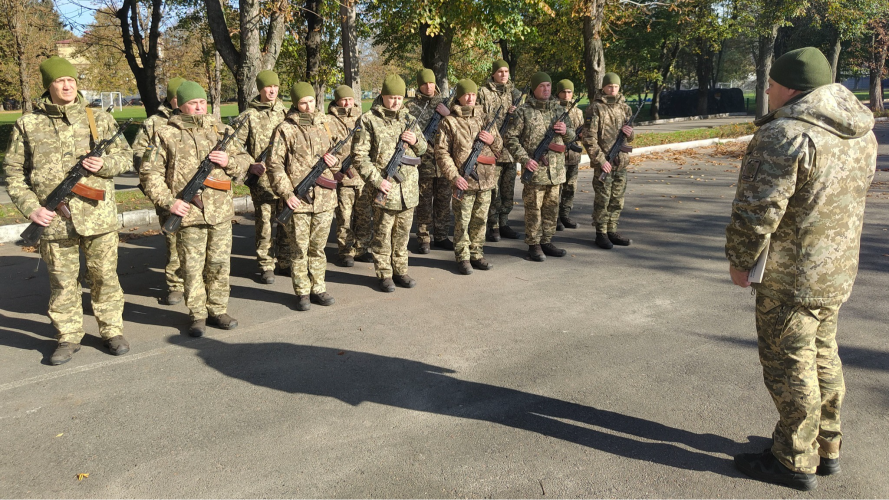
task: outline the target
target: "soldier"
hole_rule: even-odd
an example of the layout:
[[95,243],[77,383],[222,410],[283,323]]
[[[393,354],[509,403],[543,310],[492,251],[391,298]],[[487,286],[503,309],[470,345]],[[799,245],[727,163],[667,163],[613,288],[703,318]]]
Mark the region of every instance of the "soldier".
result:
[[338,159],[327,151],[336,139],[329,118],[316,109],[315,91],[311,84],[299,81],[291,89],[292,106],[285,120],[274,132],[272,148],[268,163],[268,175],[271,187],[277,196],[281,197],[294,212],[288,223],[292,253],[290,266],[294,291],[297,296],[296,310],[308,311],[313,303],[328,307],[336,301],[326,290],[325,275],[327,262],[324,250],[336,208],[336,182],[332,172],[328,167],[323,174],[324,181],[313,186],[311,193],[312,203],[299,200],[294,193],[294,189],[310,171],[320,156],[330,168],[337,164]]
[[[226,132],[232,133],[231,128],[221,124],[211,115],[207,115],[206,92],[199,84],[187,80],[176,89],[180,113],[173,116],[168,123],[157,130],[144,156],[140,177],[147,196],[157,205],[183,218],[176,243],[183,272],[186,305],[189,309],[192,323],[188,331],[191,336],[198,337],[204,335],[208,323],[223,329],[233,329],[239,324],[227,311],[232,240],[233,196],[231,188],[232,179],[244,174],[252,160],[237,141],[230,142],[227,151],[211,151]],[[192,200],[184,201],[176,197],[194,175],[199,165],[208,154],[215,167],[205,183],[205,189]]]
[[[338,179],[337,192],[337,207],[335,211],[337,225],[338,259],[337,264],[343,267],[353,267],[355,260],[372,263],[373,257],[368,250],[372,233],[373,189],[364,189],[365,184],[353,165],[352,178],[338,173],[334,176]],[[331,129],[335,129],[338,136],[345,137],[355,125],[361,114],[361,106],[356,104],[352,88],[346,85],[341,85],[334,90],[334,100],[328,108]],[[348,158],[352,149],[351,144],[344,149],[343,158]]]
[[735,466],[749,477],[806,491],[817,487],[817,475],[830,475],[840,472],[839,460],[842,437],[840,412],[846,390],[836,341],[837,313],[843,303],[848,299],[857,273],[865,199],[876,169],[877,142],[872,131],[874,116],[850,91],[833,81],[830,65],[820,50],[808,47],[786,53],[774,62],[769,75],[768,102],[770,113],[755,122],[760,127],[750,142],[742,164],[730,222],[726,230],[726,252],[734,285],[750,287],[749,271],[764,251],[765,267],[761,282],[753,285],[756,293],[756,328],[765,384],[779,413],[771,447],[760,453],[736,455]]
[[370,112],[363,114],[359,120],[362,131],[356,134],[353,144],[354,163],[366,182],[376,191],[381,191],[387,195],[384,206],[374,203],[374,234],[371,248],[375,261],[375,269],[381,291],[394,293],[396,284],[409,289],[416,285],[416,281],[408,275],[408,258],[407,247],[414,209],[419,203],[418,173],[414,165],[419,165],[419,158],[407,158],[397,170],[404,179],[401,183],[384,177],[384,171],[400,137],[415,155],[422,155],[428,147],[422,135],[406,128],[412,120],[410,113],[402,106],[406,87],[404,82],[398,75],[389,75],[385,78],[379,103],[375,103]]
[[[620,152],[614,166],[606,160],[606,153],[616,141],[619,132],[623,131],[630,143],[635,137],[632,127],[625,125],[633,113],[620,92],[620,77],[612,72],[604,74],[602,92],[597,94],[586,110],[585,135],[583,143],[589,155],[594,171],[593,185],[595,194],[593,216],[593,224],[596,229],[596,245],[604,249],[612,249],[614,245],[627,246],[631,244],[631,240],[623,237],[617,232],[618,220],[624,204],[624,199],[627,183],[627,167],[630,159],[626,152]],[[603,172],[607,174],[604,181],[599,179]]]
[[248,173],[258,177],[258,181],[250,187],[250,191],[255,210],[255,243],[257,259],[261,274],[260,281],[266,284],[274,284],[276,271],[280,274],[289,275],[290,252],[288,244],[287,228],[279,224],[276,238],[272,238],[272,228],[275,218],[283,207],[285,201],[276,197],[265,174],[266,166],[258,160],[268,146],[275,127],[284,120],[286,109],[282,101],[278,98],[279,88],[279,77],[274,71],[264,70],[256,76],[256,86],[260,94],[248,103],[248,108],[237,118],[247,120],[238,132],[238,138],[254,161],[248,169]]
[[[574,139],[575,133],[573,126],[560,121],[552,124],[565,110],[557,101],[550,99],[552,87],[551,79],[547,73],[537,72],[531,79],[532,98],[516,111],[515,116],[508,129],[505,143],[514,158],[527,170],[533,173],[531,180],[523,183],[523,199],[525,210],[525,241],[529,246],[529,258],[542,263],[547,256],[562,257],[567,251],[555,247],[551,241],[556,229],[559,206],[559,187],[565,180],[565,144]],[[556,135],[542,163],[538,164],[531,156],[551,125]]]
[[[136,136],[132,147],[133,151],[133,165],[135,170],[138,174],[141,169],[143,155],[148,146],[155,131],[168,122],[169,118],[178,112],[178,104],[176,98],[176,91],[185,78],[175,77],[168,81],[167,87],[166,102],[160,106],[157,113],[144,121]],[[177,233],[164,234],[166,246],[166,256],[165,277],[168,288],[168,294],[164,302],[168,305],[175,305],[180,303],[183,299],[184,284],[177,251]],[[161,225],[165,224],[169,216],[169,212],[157,206],[156,211]]]
[[60,57],[52,57],[39,64],[46,93],[35,103],[34,112],[19,118],[14,125],[4,162],[8,183],[8,193],[18,209],[34,223],[46,227],[39,242],[40,255],[47,264],[51,290],[48,314],[57,333],[58,345],[50,360],[52,366],[67,363],[80,348],[80,342],[84,335],[81,290],[78,280],[81,249],[91,281],[90,290],[93,309],[105,347],[115,356],[129,352],[129,344],[122,334],[124,297],[117,275],[118,247],[118,226],[113,177],[131,167],[131,150],[122,136],[102,156],[83,159],[82,166],[92,174],[78,182],[79,190],[53,210],[41,206],[49,195],[62,181],[78,159],[99,142],[114,135],[119,127],[109,113],[89,108],[77,88],[78,73],[70,62]]
[[[491,203],[489,208],[487,239],[494,242],[500,241],[501,237],[513,239],[519,239],[519,234],[508,225],[508,217],[513,208],[516,176],[516,168],[515,161],[507,147],[502,149],[502,153],[498,158],[495,170],[497,181],[491,195]],[[514,113],[516,109],[513,102],[521,96],[521,91],[515,88],[514,84],[510,81],[510,69],[508,63],[501,58],[493,62],[491,76],[483,87],[479,89],[477,98],[478,104],[482,106],[485,114],[493,116],[496,110],[502,106],[503,111],[496,125],[498,131],[508,113]]]
[[[559,211],[559,217],[556,229],[560,231],[566,227],[573,229],[577,227],[577,223],[571,219],[569,215],[572,208],[577,185],[577,181],[581,152],[572,150],[571,147],[575,146],[578,139],[582,139],[582,134],[578,134],[574,142],[565,153],[565,159],[566,181],[561,187]],[[557,83],[556,92],[561,105],[566,108],[574,98],[574,83],[566,78]],[[575,131],[580,130],[584,122],[583,113],[576,107],[572,107],[569,112],[569,119]]]
[[[454,250],[454,244],[448,237],[448,226],[451,216],[451,186],[440,170],[435,160],[435,149],[430,147],[423,156],[418,170],[419,178],[419,204],[416,210],[417,226],[418,253],[427,255],[430,251],[430,231],[432,234],[431,246],[447,250]],[[436,113],[446,117],[449,113],[444,97],[438,93],[434,72],[430,69],[424,68],[417,73],[418,90],[415,98],[407,100],[405,107],[414,117],[420,116],[416,126],[419,131],[424,131],[432,116]]]
[[[483,250],[487,217],[491,193],[496,181],[495,168],[497,156],[501,154],[503,142],[495,126],[490,132],[483,130],[491,117],[485,115],[481,106],[476,104],[478,87],[471,79],[465,79],[458,82],[455,92],[456,104],[452,106],[452,113],[444,119],[435,146],[437,163],[446,178],[450,179],[456,188],[464,191],[462,200],[454,198],[455,224],[455,254],[461,274],[467,275],[472,273],[473,269],[488,270],[494,266],[484,259]],[[479,156],[476,165],[477,180],[466,176],[463,166],[477,139],[486,145]]]

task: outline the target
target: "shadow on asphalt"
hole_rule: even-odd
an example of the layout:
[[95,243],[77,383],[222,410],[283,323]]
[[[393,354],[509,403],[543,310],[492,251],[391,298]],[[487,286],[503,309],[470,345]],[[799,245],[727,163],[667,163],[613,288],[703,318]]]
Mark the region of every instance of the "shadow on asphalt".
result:
[[620,456],[689,470],[707,471],[738,478],[729,459],[713,457],[711,453],[732,453],[743,444],[712,434],[698,434],[640,418],[570,402],[502,387],[462,380],[449,376],[453,370],[406,359],[330,348],[284,343],[266,343],[230,344],[211,338],[204,338],[197,341],[184,343],[179,339],[171,339],[170,343],[194,349],[207,365],[225,375],[256,385],[284,392],[334,398],[353,406],[368,402],[435,414],[490,422],[562,440]]

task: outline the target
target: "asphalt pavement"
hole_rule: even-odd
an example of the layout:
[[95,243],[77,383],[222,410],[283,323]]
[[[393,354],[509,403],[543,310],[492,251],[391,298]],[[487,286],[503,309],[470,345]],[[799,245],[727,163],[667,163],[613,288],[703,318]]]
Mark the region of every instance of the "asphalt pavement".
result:
[[[578,497],[887,498],[889,483],[882,464],[889,445],[889,351],[886,346],[885,292],[889,287],[889,172],[879,171],[866,207],[859,280],[840,314],[839,339],[848,390],[844,414],[843,474],[821,479],[819,489],[807,494],[750,480],[732,468],[732,455],[765,449],[777,415],[760,377],[750,291],[731,286],[723,251],[724,235],[743,146],[662,154],[634,160],[620,232],[634,239],[632,246],[606,251],[593,247],[591,170],[582,170],[574,214],[582,226],[555,234],[568,256],[531,263],[521,239],[485,245],[493,270],[459,276],[451,251],[410,256],[416,289],[379,293],[370,263],[347,269],[328,264],[328,289],[338,303],[297,313],[290,281],[280,277],[274,285],[260,285],[252,251],[252,219],[240,217],[234,229],[230,309],[242,326],[232,332],[209,328],[205,339],[187,337],[187,308],[159,304],[163,291],[163,239],[144,228],[124,228],[118,267],[127,301],[123,317],[132,352],[116,358],[103,351],[85,289],[86,332],[82,350],[67,364],[53,368],[46,363],[56,344],[45,312],[50,290],[45,266],[36,255],[11,244],[0,246],[0,481],[2,497]],[[889,170],[889,125],[880,124],[881,168]],[[519,195],[510,220],[521,231],[523,212]]]

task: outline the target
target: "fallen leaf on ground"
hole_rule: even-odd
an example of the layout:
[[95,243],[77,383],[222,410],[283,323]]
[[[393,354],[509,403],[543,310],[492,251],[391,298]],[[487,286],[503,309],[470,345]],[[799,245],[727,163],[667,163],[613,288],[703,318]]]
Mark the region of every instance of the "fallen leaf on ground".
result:
[[84,479],[89,477],[89,473],[78,473],[76,476],[78,480],[78,481],[82,481]]

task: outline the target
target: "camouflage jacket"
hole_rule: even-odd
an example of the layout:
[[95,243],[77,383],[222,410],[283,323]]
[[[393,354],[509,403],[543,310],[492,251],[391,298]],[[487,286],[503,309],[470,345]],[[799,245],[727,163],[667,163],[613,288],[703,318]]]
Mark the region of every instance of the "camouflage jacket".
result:
[[[406,100],[404,106],[414,118],[420,116],[415,129],[421,133],[424,131],[431,118],[435,113],[435,109],[439,103],[443,102],[447,106],[447,99],[439,94],[430,97],[417,92],[416,97]],[[435,161],[435,152],[433,147],[429,147],[424,155],[421,157],[422,161],[418,168],[418,173],[420,178],[437,177],[441,177],[441,173]],[[439,130],[441,125],[439,121]]]
[[[495,127],[499,130],[514,100],[521,96],[521,91],[515,87],[512,81],[509,81],[505,84],[497,84],[491,78],[484,85],[479,87],[476,104],[481,106],[486,116],[493,116],[502,104],[502,109]],[[501,155],[498,159],[498,163],[513,163],[515,162],[508,148],[504,148]],[[518,113],[519,105],[516,110]]]
[[[460,176],[464,176],[463,165],[470,154],[478,134],[493,117],[485,115],[481,106],[477,105],[471,107],[456,105],[452,107],[452,113],[442,121],[435,145],[437,163],[444,176],[454,182]],[[485,164],[478,162],[475,169],[480,180],[468,179],[469,191],[481,191],[493,189],[498,180],[496,177],[495,164]],[[494,142],[489,146],[485,146],[482,150],[480,156],[495,157],[501,154],[503,147],[503,142],[495,125],[490,132],[494,137]]]
[[[237,120],[247,119],[247,122],[239,129],[238,138],[254,162],[268,146],[274,130],[284,119],[287,111],[283,102],[279,99],[272,103],[261,103],[258,96],[248,103],[248,108],[238,116]],[[262,175],[255,187],[250,191],[268,197],[275,196],[270,186],[268,176]]]
[[141,167],[142,157],[152,138],[156,130],[167,123],[175,111],[163,103],[159,108],[157,113],[143,121],[135,137],[132,145],[134,170],[138,173]]
[[[337,107],[333,103],[328,108],[331,119],[329,120],[331,129],[338,137],[345,137],[354,127],[361,115],[361,108],[357,105],[350,108]],[[344,186],[355,187],[360,187],[364,185],[364,182],[360,175],[356,175],[352,178],[344,177],[340,184]],[[343,148],[343,153],[341,161],[351,155],[352,151],[352,143]],[[353,163],[353,170],[357,173],[357,169]]]
[[[192,115],[176,114],[163,126],[158,129],[144,155],[140,178],[146,194],[156,206],[168,211],[176,200],[177,196],[194,175],[202,161],[227,131],[232,132],[231,128],[220,123],[211,115]],[[231,220],[234,214],[232,190],[220,190],[206,187],[200,195],[204,210],[192,204],[188,213],[182,220],[183,227],[207,224],[214,225]],[[252,160],[237,140],[232,140],[225,151],[229,156],[228,166],[214,168],[209,177],[218,181],[231,181],[244,173]]]
[[[506,147],[512,154],[513,158],[524,168],[525,163],[530,159],[538,145],[551,125],[565,110],[557,100],[548,100],[542,101],[531,97],[522,107],[517,109],[504,139]],[[557,185],[566,182],[565,161],[565,154],[549,150],[531,180],[530,184],[537,185]],[[563,145],[575,138],[575,131],[572,123],[566,123],[566,134],[562,136],[556,135],[551,144]]]
[[866,194],[875,173],[877,144],[872,129],[874,122],[873,114],[848,90],[840,84],[830,84],[806,93],[756,121],[759,128],[749,144],[742,164],[730,222],[726,230],[726,254],[732,266],[740,270],[750,270],[765,246],[767,234],[772,236],[762,283],[754,286],[757,291],[782,301],[810,307],[842,304],[849,296],[857,273]]
[[[584,119],[582,111],[575,106],[569,112],[570,125],[574,127],[576,133],[584,124]],[[579,152],[572,151],[569,149],[565,153],[566,157],[565,161],[566,165],[578,165],[580,162],[582,154]],[[569,101],[559,100],[559,104],[564,107],[567,107],[570,103]],[[575,144],[581,145],[582,141],[581,137]]]
[[[63,106],[53,104],[46,93],[35,105],[33,113],[20,117],[13,127],[4,163],[8,184],[8,192],[14,204],[26,217],[43,205],[49,194],[61,183],[80,157],[89,151],[93,145],[84,99],[79,94],[74,103]],[[42,239],[55,240],[70,238],[77,235],[92,236],[117,230],[118,224],[113,176],[128,170],[132,162],[131,149],[121,135],[105,152],[103,168],[80,181],[84,185],[104,191],[104,201],[91,200],[72,193],[67,201],[71,214],[71,220],[57,215],[43,233]],[[95,108],[94,113],[99,139],[109,139],[119,127],[110,114]]]
[[[384,179],[384,171],[393,153],[400,136],[413,119],[408,111],[402,106],[397,112],[386,108],[381,104],[376,104],[371,108],[370,112],[363,114],[359,120],[363,129],[356,133],[353,140],[352,150],[354,157],[353,163],[366,182],[378,189]],[[393,181],[385,207],[390,210],[404,210],[416,207],[419,202],[419,192],[417,167],[402,164],[397,171],[404,177],[404,182],[400,183]],[[417,143],[412,146],[407,146],[406,154],[420,156],[427,151],[427,144],[420,131],[415,126],[413,130],[417,137]]]
[[[605,163],[607,154],[616,141],[620,130],[633,114],[631,109],[626,103],[625,97],[621,94],[614,96],[603,95],[600,91],[585,111],[585,131],[582,143],[589,155],[592,167],[598,169]],[[625,169],[629,163],[628,153],[622,152],[618,154],[619,161],[611,166],[616,170]],[[631,143],[635,137],[635,131],[626,141]]]
[[[288,199],[293,193],[296,187],[309,173],[318,160],[327,152],[331,145],[345,135],[340,136],[331,119],[319,111],[311,113],[302,113],[292,107],[288,112],[286,118],[275,131],[273,137],[273,146],[267,162],[268,168],[267,175],[274,193],[283,199]],[[309,204],[304,202],[294,211],[300,213],[317,213],[333,210],[337,204],[336,190],[323,188],[315,184],[312,189],[313,203]],[[333,173],[339,169],[335,167],[325,169],[322,176],[333,181]]]

